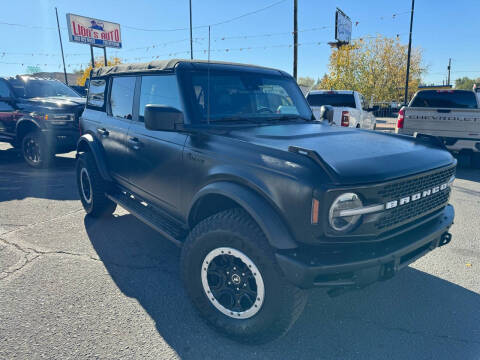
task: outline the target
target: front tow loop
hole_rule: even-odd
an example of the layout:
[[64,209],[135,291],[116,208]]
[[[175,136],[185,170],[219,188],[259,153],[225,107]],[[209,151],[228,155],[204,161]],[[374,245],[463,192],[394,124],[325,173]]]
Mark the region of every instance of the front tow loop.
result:
[[451,233],[447,232],[445,232],[441,237],[439,243],[439,247],[446,245],[450,242],[452,237]]

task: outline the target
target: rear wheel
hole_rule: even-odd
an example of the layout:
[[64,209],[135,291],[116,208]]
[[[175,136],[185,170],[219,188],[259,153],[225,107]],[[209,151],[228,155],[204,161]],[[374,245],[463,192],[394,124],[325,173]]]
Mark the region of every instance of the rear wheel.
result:
[[82,204],[86,212],[93,217],[98,217],[111,215],[116,210],[116,203],[107,198],[106,194],[109,189],[109,185],[101,176],[91,153],[87,152],[80,155],[77,161],[76,168],[77,186]]
[[45,138],[40,131],[31,131],[26,134],[22,139],[21,146],[22,154],[27,164],[35,168],[40,168],[48,166],[53,158],[54,155],[52,150],[49,147]]
[[202,221],[192,230],[183,247],[181,260],[182,274],[186,289],[192,301],[202,316],[213,327],[237,341],[249,343],[264,343],[285,334],[301,313],[307,300],[307,293],[287,282],[276,263],[273,252],[262,231],[249,215],[243,209],[235,208],[214,215]]

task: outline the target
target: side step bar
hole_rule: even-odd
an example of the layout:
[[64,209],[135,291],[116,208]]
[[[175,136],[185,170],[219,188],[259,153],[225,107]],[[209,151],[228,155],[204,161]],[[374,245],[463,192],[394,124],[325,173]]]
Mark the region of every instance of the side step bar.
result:
[[134,216],[160,233],[178,246],[182,245],[187,234],[187,231],[158,211],[153,208],[149,205],[143,203],[133,197],[123,192],[119,192],[114,194],[105,194],[108,198],[130,212]]

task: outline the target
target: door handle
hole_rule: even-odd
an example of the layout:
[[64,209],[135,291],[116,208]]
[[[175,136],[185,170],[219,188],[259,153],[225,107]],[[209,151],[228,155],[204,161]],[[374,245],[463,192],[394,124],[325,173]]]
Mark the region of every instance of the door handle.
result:
[[97,131],[100,135],[105,137],[109,135],[109,131],[107,129],[103,128],[97,128]]
[[139,150],[142,146],[143,145],[139,140],[139,139],[135,137],[132,137],[128,139],[128,142],[133,149],[135,150]]

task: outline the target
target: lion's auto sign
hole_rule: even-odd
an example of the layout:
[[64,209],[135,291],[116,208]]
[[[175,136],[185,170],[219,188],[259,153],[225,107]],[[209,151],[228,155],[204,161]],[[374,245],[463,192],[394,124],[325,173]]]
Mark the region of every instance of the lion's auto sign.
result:
[[69,33],[69,41],[74,42],[83,43],[101,47],[108,47],[121,48],[122,46],[120,27],[119,24],[72,14],[67,14],[67,22]]

